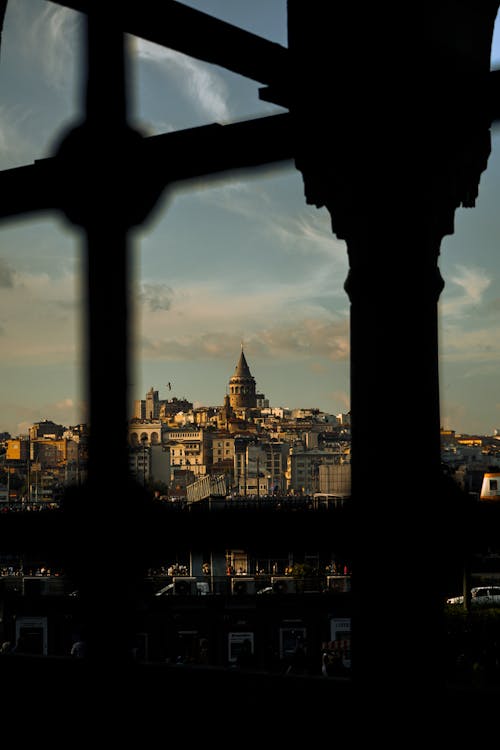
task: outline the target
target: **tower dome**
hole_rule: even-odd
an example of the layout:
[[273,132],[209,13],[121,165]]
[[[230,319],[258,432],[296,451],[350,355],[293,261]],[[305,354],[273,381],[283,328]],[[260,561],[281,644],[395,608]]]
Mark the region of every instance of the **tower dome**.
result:
[[234,372],[229,381],[229,398],[230,406],[234,409],[241,409],[256,408],[257,404],[255,380],[250,371],[242,347],[240,356]]

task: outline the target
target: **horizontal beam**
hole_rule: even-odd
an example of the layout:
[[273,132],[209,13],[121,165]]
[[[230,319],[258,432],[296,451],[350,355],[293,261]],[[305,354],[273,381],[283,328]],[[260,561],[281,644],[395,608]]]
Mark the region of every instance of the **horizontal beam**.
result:
[[309,510],[262,510],[231,508],[211,511],[207,507],[182,510],[146,504],[132,515],[115,506],[115,511],[111,514],[108,507],[102,511],[86,510],[50,510],[35,512],[8,512],[0,515],[0,545],[4,553],[26,553],[53,562],[57,560],[62,563],[73,556],[75,548],[88,547],[88,539],[93,538],[93,550],[97,552],[101,540],[109,549],[109,539],[106,535],[111,527],[117,539],[121,536],[129,543],[132,539],[134,551],[144,544],[142,554],[152,561],[164,559],[165,549],[170,554],[190,550],[206,550],[208,545],[212,550],[246,549],[270,556],[283,552],[313,549],[331,553],[332,549],[347,551],[351,543],[352,515],[348,508],[315,511]]
[[[121,0],[113,9],[117,27],[125,33],[133,35],[229,70],[256,81],[267,84],[277,83],[282,79],[287,65],[288,51],[285,47],[173,0]],[[92,0],[57,0],[58,4],[79,12],[86,13],[97,4]]]
[[169,183],[232,170],[244,170],[293,159],[294,154],[290,114],[286,113],[225,125],[216,124],[155,136],[145,139],[145,158],[149,160],[152,167],[156,165],[165,170],[165,175]]
[[[145,138],[140,143],[141,153],[138,161],[141,165],[143,185],[149,182],[162,188],[175,182],[227,172],[257,168],[269,164],[294,159],[289,114],[282,114],[226,125],[214,124]],[[36,161],[32,164],[0,172],[0,218],[12,217],[30,212],[62,209],[66,192],[71,186],[58,184],[57,156]],[[134,175],[130,175],[132,188],[143,189],[135,180]],[[105,171],[106,164],[99,163],[100,172]],[[76,182],[82,178],[75,173]],[[89,196],[93,188],[89,184]],[[126,152],[123,157],[126,162],[127,156]]]

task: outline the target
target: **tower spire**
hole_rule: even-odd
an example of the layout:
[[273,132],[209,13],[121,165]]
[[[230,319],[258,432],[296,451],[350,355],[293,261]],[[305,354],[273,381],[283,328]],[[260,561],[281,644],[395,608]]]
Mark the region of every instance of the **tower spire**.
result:
[[243,342],[242,340],[240,356],[233,375],[230,379],[229,383],[230,403],[233,408],[256,408],[256,384],[248,366],[243,349]]

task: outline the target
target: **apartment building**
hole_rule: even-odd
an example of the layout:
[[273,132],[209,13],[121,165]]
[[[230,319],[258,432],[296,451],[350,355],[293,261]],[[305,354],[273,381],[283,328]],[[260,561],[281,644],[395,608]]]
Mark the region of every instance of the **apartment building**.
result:
[[163,443],[168,447],[170,454],[170,461],[171,471],[181,469],[191,471],[196,478],[204,475],[208,472],[211,462],[211,441],[206,431],[202,429],[190,428],[183,429],[166,429],[163,433]]
[[303,494],[310,495],[316,492],[320,491],[319,474],[320,466],[329,465],[333,466],[339,463],[339,454],[332,451],[316,449],[308,450],[301,445],[296,445],[291,447],[288,456],[286,473],[287,491],[296,494]]

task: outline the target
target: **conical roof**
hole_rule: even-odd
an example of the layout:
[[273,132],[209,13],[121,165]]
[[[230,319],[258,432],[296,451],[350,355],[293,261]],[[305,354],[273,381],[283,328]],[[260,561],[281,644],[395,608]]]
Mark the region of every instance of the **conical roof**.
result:
[[239,360],[236,366],[234,374],[235,377],[244,378],[252,378],[244,353],[242,348]]

